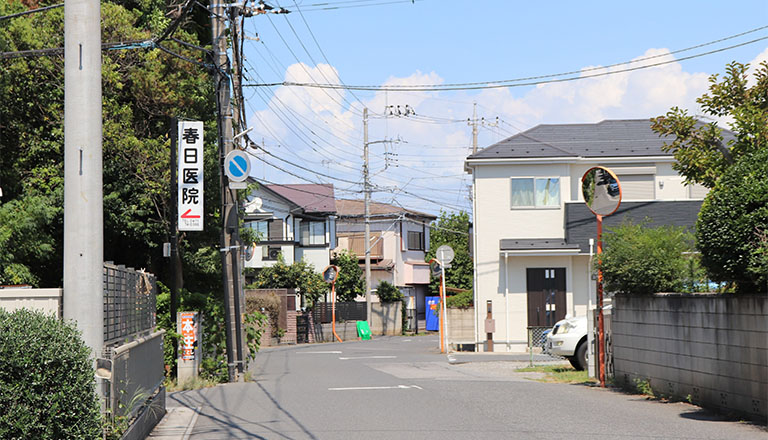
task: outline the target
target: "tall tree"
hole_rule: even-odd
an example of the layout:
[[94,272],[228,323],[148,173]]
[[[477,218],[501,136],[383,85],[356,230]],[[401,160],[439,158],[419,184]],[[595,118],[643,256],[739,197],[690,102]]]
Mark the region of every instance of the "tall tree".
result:
[[[441,211],[439,218],[430,225],[430,248],[425,257],[426,262],[435,257],[436,248],[445,244],[452,247],[455,255],[450,268],[445,270],[446,278],[446,286],[470,290],[473,286],[473,262],[470,255],[469,240],[470,223],[469,214],[463,211],[452,213]],[[439,291],[439,278],[433,278],[430,285],[430,290],[433,295],[437,295]]]
[[[130,266],[147,268],[165,278],[168,264],[162,257],[162,243],[169,240],[171,210],[170,204],[169,133],[171,117],[203,120],[206,126],[205,191],[206,231],[182,236],[181,246],[185,269],[195,289],[206,290],[218,289],[219,256],[216,247],[218,239],[218,169],[215,113],[211,77],[205,68],[157,49],[133,48],[103,52],[102,76],[103,86],[104,213],[105,259]],[[0,207],[0,218],[24,218],[24,222],[0,222],[0,238],[5,254],[0,260],[0,283],[22,282],[43,286],[61,286],[63,174],[63,55],[24,57],[0,60],[0,132],[0,185],[4,193]],[[172,21],[166,14],[164,1],[102,2],[102,39],[105,43],[125,41],[144,41],[161,34]],[[0,51],[16,51],[63,47],[63,8],[7,20],[0,28]],[[173,37],[198,46],[206,32],[207,18],[194,16],[176,31]],[[167,39],[162,45],[186,58],[207,63],[206,53]],[[27,8],[19,2],[0,2],[0,15],[21,11]],[[39,7],[57,2],[42,0]]]
[[330,263],[339,267],[339,274],[335,284],[337,297],[337,301],[354,301],[358,295],[365,295],[365,283],[363,277],[363,272],[358,263],[358,257],[351,251],[343,250],[335,255]]
[[663,136],[669,136],[672,140],[663,147],[666,151],[672,151],[677,162],[673,166],[685,178],[687,183],[698,183],[712,189],[721,175],[740,158],[764,149],[768,146],[768,64],[764,62],[754,71],[754,82],[749,82],[749,65],[733,62],[727,66],[725,76],[721,78],[717,74],[710,76],[710,91],[697,99],[704,114],[719,119],[728,118],[728,126],[735,135],[732,139],[725,138],[717,122],[702,123],[693,116],[688,115],[686,110],[674,107],[666,114],[652,119],[652,129]]

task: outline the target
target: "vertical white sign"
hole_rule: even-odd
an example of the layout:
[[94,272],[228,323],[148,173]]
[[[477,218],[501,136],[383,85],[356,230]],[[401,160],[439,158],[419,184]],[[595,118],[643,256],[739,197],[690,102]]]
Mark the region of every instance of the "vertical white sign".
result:
[[203,121],[178,121],[178,230],[183,231],[202,231],[204,210],[203,197]]

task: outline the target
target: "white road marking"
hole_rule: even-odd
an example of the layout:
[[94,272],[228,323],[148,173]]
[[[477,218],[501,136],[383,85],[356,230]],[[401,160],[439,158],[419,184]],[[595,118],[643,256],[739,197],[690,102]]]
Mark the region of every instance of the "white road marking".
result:
[[340,360],[344,360],[363,359],[393,359],[397,357],[398,356],[363,356],[359,357],[339,357]]
[[405,339],[400,342],[410,342],[413,340],[411,339]]
[[357,387],[335,388],[328,388],[329,391],[344,391],[367,390],[377,390],[400,389],[416,389],[423,390],[423,388],[419,386],[415,385],[399,385],[395,386],[383,386],[361,387]]
[[295,353],[300,354],[340,354],[343,352],[341,351],[298,351]]

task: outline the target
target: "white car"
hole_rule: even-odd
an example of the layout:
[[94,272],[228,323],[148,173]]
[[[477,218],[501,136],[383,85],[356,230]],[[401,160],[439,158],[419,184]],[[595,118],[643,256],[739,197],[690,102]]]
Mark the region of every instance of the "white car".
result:
[[587,318],[583,316],[572,318],[566,317],[566,319],[557,322],[547,336],[546,348],[549,353],[567,358],[573,367],[577,370],[583,370],[587,368]]

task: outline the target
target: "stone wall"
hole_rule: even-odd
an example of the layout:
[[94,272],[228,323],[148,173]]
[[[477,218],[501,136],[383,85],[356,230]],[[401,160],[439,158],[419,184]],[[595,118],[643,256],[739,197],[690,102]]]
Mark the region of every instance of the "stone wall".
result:
[[656,395],[690,401],[701,406],[751,417],[765,419],[767,415],[768,384],[768,297],[745,295],[660,295],[651,296],[618,296],[614,298],[611,339],[613,355],[614,382],[621,385],[635,386],[638,381],[647,381]]

